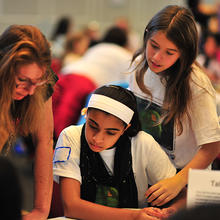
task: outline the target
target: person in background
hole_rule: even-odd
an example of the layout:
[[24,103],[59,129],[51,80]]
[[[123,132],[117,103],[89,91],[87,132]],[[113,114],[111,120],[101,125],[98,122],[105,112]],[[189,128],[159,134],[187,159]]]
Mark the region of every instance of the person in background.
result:
[[99,43],[101,39],[100,26],[98,22],[94,20],[92,21],[90,21],[86,26],[82,28],[82,32],[88,37],[90,41],[89,43],[89,47],[91,47]]
[[[208,22],[208,31],[212,32],[213,33],[219,33],[220,31],[220,18],[219,20],[218,15],[214,15],[212,16],[211,16]],[[219,11],[220,9],[220,3],[219,5]]]
[[220,79],[220,62],[217,57],[218,52],[220,49],[220,33],[212,33],[208,32],[205,37],[204,40],[203,49],[201,53],[197,56],[197,61],[203,66],[207,69],[207,73],[214,87],[214,88],[219,89]]
[[[86,114],[86,123],[83,125],[66,127],[61,133],[55,149],[53,163],[54,180],[59,183],[62,197],[64,212],[66,217],[81,219],[103,219],[107,220],[128,219],[155,219],[166,217],[177,209],[181,203],[174,203],[171,207],[163,209],[149,208],[145,198],[145,192],[149,184],[154,184],[162,179],[171,177],[175,175],[176,170],[166,154],[152,136],[142,131],[137,110],[136,99],[132,92],[119,86],[109,85],[96,89],[89,100],[87,112],[84,108],[84,114]],[[139,210],[130,209],[129,208],[139,208]]]
[[220,4],[216,2],[215,4],[210,3],[206,3],[202,0],[187,0],[185,1],[187,6],[192,12],[195,19],[196,24],[199,31],[199,53],[204,43],[204,38],[206,34],[207,31],[212,31],[214,26],[217,26],[212,24],[216,23],[216,19],[218,12],[218,11],[220,8]]
[[58,59],[60,59],[62,56],[64,52],[65,43],[68,36],[72,33],[73,29],[73,22],[72,18],[66,16],[62,16],[57,22],[54,28],[50,41],[51,41],[51,45],[52,57]]
[[22,191],[21,186],[16,169],[12,163],[8,158],[1,156],[0,157],[0,180],[1,178],[0,185],[0,190],[1,188],[0,197],[0,218],[2,219],[6,219],[21,220],[22,218],[21,212],[22,208]]
[[130,88],[137,97],[138,109],[143,130],[151,134],[162,147],[179,172],[173,177],[161,181],[148,189],[146,193],[147,200],[153,205],[161,206],[169,201],[176,196],[187,183],[188,179],[188,172],[190,168],[197,169],[207,169],[220,152],[220,129],[218,116],[216,110],[216,93],[209,79],[201,66],[195,62],[197,56],[198,46],[198,35],[196,26],[193,15],[189,9],[180,6],[172,5],[168,5],[153,16],[147,25],[144,31],[143,46],[133,57],[133,65],[130,84]]
[[186,3],[189,8],[192,12],[196,22],[197,22],[201,25],[202,31],[203,32],[205,32],[208,28],[208,23],[211,16],[216,15],[217,15],[217,11],[218,9],[219,3],[213,4],[207,4],[203,2],[205,1],[199,0],[186,0]]
[[128,18],[121,16],[119,17],[117,17],[115,21],[115,26],[120,28],[126,32],[128,40],[127,47],[133,54],[140,46],[140,42],[141,44],[140,38],[137,32],[134,31],[131,26],[129,22]]
[[49,212],[52,190],[52,165],[53,143],[53,121],[51,96],[53,92],[53,87],[57,79],[50,67],[51,61],[51,57],[49,44],[45,37],[38,28],[28,25],[12,25],[5,30],[0,37],[0,124],[0,148],[3,152],[7,152],[6,148],[11,146],[16,139],[16,136],[26,136],[31,135],[35,148],[35,163],[34,167],[35,173],[35,194],[34,207],[32,211],[22,218],[25,220],[46,219]]
[[73,35],[68,36],[66,41],[65,44],[65,49],[64,54],[62,60],[62,68],[63,68],[69,64],[74,62],[81,58],[87,50],[90,42],[89,38],[82,32],[79,32],[75,33],[71,34]]
[[127,35],[125,31],[120,28],[116,27],[110,27],[106,32],[103,37],[101,42],[89,48],[79,61],[70,64],[65,67],[61,70],[61,74],[77,74],[85,76],[92,80],[96,85],[98,87],[106,84],[113,83],[126,82],[128,85],[128,78],[129,78],[127,73],[129,69],[129,65],[132,58],[132,53],[127,50]]

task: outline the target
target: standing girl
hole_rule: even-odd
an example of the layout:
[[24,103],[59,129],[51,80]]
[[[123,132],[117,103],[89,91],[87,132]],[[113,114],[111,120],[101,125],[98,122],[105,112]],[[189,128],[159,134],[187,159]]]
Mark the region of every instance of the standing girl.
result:
[[102,219],[106,220],[111,219],[156,219],[150,215],[161,217],[171,209],[169,208],[161,211],[149,208],[136,210],[118,208],[139,208],[148,207],[144,194],[149,184],[154,184],[160,180],[165,178],[169,178],[175,175],[176,171],[174,167],[165,153],[154,139],[148,134],[140,130],[140,124],[137,111],[136,99],[133,93],[121,87],[109,85],[98,88],[91,97],[88,106],[85,125],[75,126],[71,126],[63,130],[60,135],[57,144],[54,155],[54,178],[60,185],[61,192],[65,216],[80,219]]
[[156,14],[150,21],[145,29],[143,47],[133,56],[133,63],[135,67],[134,73],[131,78],[130,87],[137,97],[139,115],[142,122],[142,129],[153,135],[169,156],[176,168],[181,169],[174,177],[161,181],[147,190],[146,196],[151,204],[161,206],[176,196],[187,183],[189,168],[202,169],[207,168],[218,155],[220,147],[220,130],[218,117],[216,111],[215,92],[208,78],[203,70],[195,61],[197,55],[198,37],[196,26],[192,13],[188,9],[178,6],[167,6]]

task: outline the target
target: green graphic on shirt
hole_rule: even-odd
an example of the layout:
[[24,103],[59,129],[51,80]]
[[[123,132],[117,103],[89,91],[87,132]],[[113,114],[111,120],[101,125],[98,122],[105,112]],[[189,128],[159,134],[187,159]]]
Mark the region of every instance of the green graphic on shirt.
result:
[[138,111],[143,130],[148,133],[152,135],[157,142],[163,147],[170,151],[173,151],[174,147],[174,121],[173,119],[167,123],[162,123],[158,125],[162,112],[162,107],[157,104],[141,98],[136,96],[137,102]]
[[118,200],[119,202],[118,195],[118,190],[116,188],[107,186],[99,185],[97,185],[96,190],[96,199],[95,203],[102,205],[103,205],[111,207],[118,207]]
[[162,129],[161,124],[157,125],[156,125],[158,122],[160,118],[160,114],[156,111],[151,109],[152,110],[145,111],[141,111],[139,117],[140,115],[140,120],[145,123],[142,124],[142,129],[146,131],[146,132],[151,134],[151,135],[157,139],[161,138]]

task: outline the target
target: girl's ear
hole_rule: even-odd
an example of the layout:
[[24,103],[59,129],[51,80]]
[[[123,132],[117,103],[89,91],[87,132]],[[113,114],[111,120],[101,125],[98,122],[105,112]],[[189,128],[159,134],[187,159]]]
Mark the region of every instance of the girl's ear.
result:
[[125,128],[121,135],[123,135],[126,130],[132,125],[130,124],[128,124]]
[[87,108],[83,108],[81,111],[81,114],[82,116],[87,114]]
[[126,131],[131,125],[132,124],[128,124],[125,129],[124,131]]

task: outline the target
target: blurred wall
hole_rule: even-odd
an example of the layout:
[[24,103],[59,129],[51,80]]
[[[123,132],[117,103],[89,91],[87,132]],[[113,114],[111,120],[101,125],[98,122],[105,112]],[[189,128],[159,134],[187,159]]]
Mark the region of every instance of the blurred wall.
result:
[[99,23],[101,32],[111,25],[116,17],[121,16],[126,16],[129,20],[132,28],[142,35],[144,27],[148,21],[155,13],[166,5],[173,4],[184,5],[184,0],[0,0],[0,34],[8,25],[15,24],[30,24],[35,25],[40,28],[43,33],[48,37],[50,37],[54,26],[58,19],[63,15],[67,15],[72,17],[74,22],[74,29],[79,29],[90,21],[94,20]]

